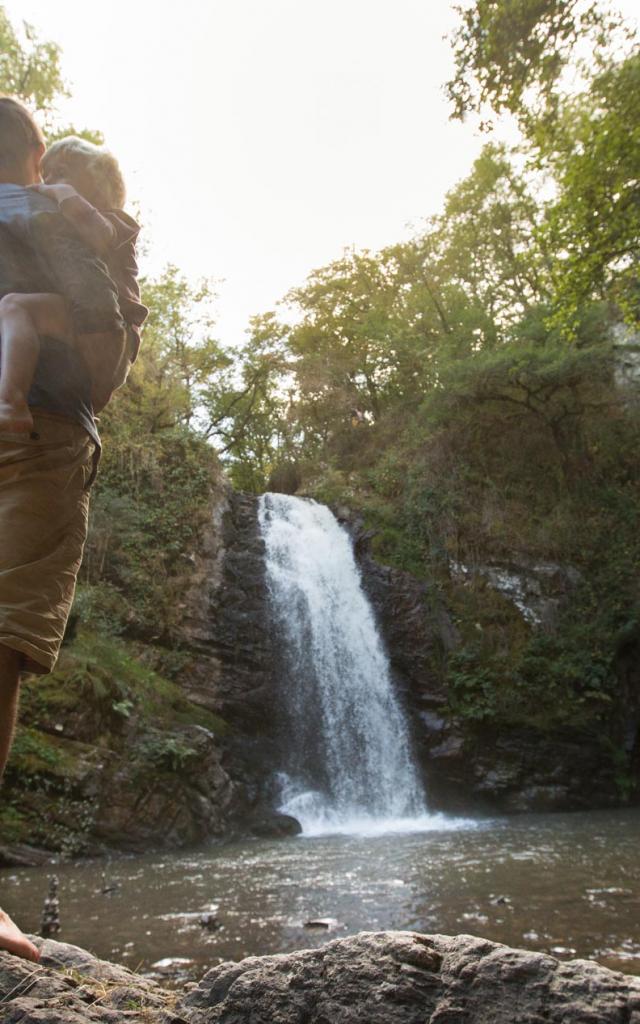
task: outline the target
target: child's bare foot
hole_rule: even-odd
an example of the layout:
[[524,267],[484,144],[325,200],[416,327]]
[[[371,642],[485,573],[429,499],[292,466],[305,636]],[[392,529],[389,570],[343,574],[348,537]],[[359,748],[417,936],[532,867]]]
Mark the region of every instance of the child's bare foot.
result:
[[0,399],[0,431],[9,432],[23,432],[28,433],[32,431],[33,427],[33,418],[30,410],[27,404],[24,400],[18,401],[9,401]]
[[33,962],[38,962],[40,958],[39,950],[26,937],[4,911],[0,910],[0,950],[4,950]]

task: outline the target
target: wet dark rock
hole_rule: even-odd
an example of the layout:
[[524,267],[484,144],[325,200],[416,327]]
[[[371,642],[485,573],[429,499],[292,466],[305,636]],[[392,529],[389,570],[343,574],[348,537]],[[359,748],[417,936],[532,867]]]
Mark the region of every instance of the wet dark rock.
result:
[[0,867],[32,867],[41,866],[48,863],[53,863],[54,858],[51,852],[24,844],[0,844]]
[[270,836],[295,835],[299,830],[297,823],[273,815],[277,796],[272,790],[272,780],[283,760],[282,745],[289,742],[278,692],[279,644],[271,623],[265,573],[264,546],[258,524],[258,498],[228,490],[221,508],[217,509],[211,521],[210,536],[204,545],[208,555],[204,558],[186,603],[183,630],[186,644],[193,654],[180,681],[191,700],[220,715],[231,726],[223,741],[223,766],[235,783],[234,802],[229,814],[229,833]]
[[258,526],[258,504],[255,496],[229,492],[213,516],[204,546],[204,554],[185,604],[182,630],[185,642],[193,655],[185,669],[181,682],[190,699],[219,714],[239,732],[250,737],[269,734],[273,718],[273,679],[274,643],[268,615],[263,545]]
[[268,491],[276,493],[281,493],[289,495],[294,495],[302,485],[302,473],[297,463],[287,462],[279,465],[274,469],[269,478],[268,483]]
[[222,764],[222,750],[212,733],[196,724],[173,730],[172,740],[178,750],[185,752],[180,764],[171,762],[147,765],[141,774],[141,763],[133,756],[129,762],[119,761],[103,779],[98,799],[98,810],[93,828],[93,838],[111,849],[141,851],[150,847],[176,848],[197,843],[208,837],[222,834],[235,796],[234,784]]
[[200,916],[199,921],[201,927],[209,931],[215,931],[220,929],[221,923],[218,917],[211,913],[207,913]]
[[252,835],[264,838],[276,838],[299,835],[302,831],[302,827],[297,819],[289,815],[275,812],[262,814],[262,816],[249,822],[249,829]]
[[599,746],[585,743],[582,735],[568,731],[543,733],[531,728],[511,728],[507,734],[485,726],[482,737],[451,716],[445,728],[436,734],[426,733],[418,753],[426,771],[431,793],[437,806],[475,808],[511,812],[568,810],[598,806],[615,806],[620,802],[611,761]]
[[341,927],[345,927],[335,918],[329,917],[317,918],[306,921],[303,926],[306,929],[314,929],[335,930]]
[[0,996],[3,1024],[86,1024],[129,1021],[151,1024],[302,1024],[529,1024],[635,1024],[640,1018],[640,979],[609,970],[587,960],[560,961],[548,955],[515,949],[472,936],[448,936],[388,931],[337,939],[315,949],[222,963],[207,972],[199,985],[185,984],[181,992],[170,992],[122,967],[95,958],[82,949],[49,940],[35,940],[43,952],[40,966],[0,952]]
[[437,588],[398,569],[378,564],[368,552],[367,536],[356,531],[359,560],[366,592],[371,601],[384,637],[393,673],[401,690],[409,696],[420,694],[416,707],[424,716],[423,721],[428,728],[441,731],[444,717],[441,710],[446,706],[447,694],[442,682],[441,664],[444,656],[455,649],[459,640],[457,631],[445,608]]

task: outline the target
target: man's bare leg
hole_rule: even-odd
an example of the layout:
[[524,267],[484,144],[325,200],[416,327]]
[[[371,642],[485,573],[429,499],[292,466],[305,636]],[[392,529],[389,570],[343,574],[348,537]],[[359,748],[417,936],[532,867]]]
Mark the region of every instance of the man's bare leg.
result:
[[[0,780],[9,755],[17,717],[21,655],[16,651],[0,645]],[[0,950],[4,950],[37,963],[40,956],[39,951],[23,934],[7,914],[0,909]]]
[[11,293],[0,299],[0,430],[15,432],[30,432],[34,426],[27,400],[40,352],[39,335],[47,335],[63,340],[71,340],[72,326],[65,301],[61,296],[47,293],[31,294]]

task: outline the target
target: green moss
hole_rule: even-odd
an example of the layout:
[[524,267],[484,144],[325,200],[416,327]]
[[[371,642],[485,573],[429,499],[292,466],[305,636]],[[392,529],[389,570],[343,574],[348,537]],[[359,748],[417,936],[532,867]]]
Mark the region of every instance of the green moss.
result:
[[190,702],[176,682],[166,678],[151,666],[164,658],[148,646],[84,629],[64,651],[54,673],[24,682],[20,723],[7,770],[0,821],[0,835],[9,842],[29,842],[76,857],[90,850],[96,815],[95,782],[86,788],[104,763],[116,766],[122,758],[141,779],[162,777],[168,787],[175,786],[177,778],[193,768],[196,753],[183,732],[185,725],[200,725],[219,737],[228,730],[225,722],[213,713]]
[[115,728],[117,720],[135,715],[143,727],[158,724],[166,728],[175,725],[198,724],[221,736],[228,728],[220,717],[188,701],[178,684],[162,676],[147,664],[148,647],[115,637],[84,630],[80,632],[74,643],[63,651],[58,667],[51,675],[33,680],[24,687],[23,718],[29,723],[48,724],[71,713],[90,714],[108,730],[110,722]]
[[19,808],[12,804],[2,804],[0,807],[0,835],[5,843],[19,843],[28,841],[31,833],[31,827],[28,818]]

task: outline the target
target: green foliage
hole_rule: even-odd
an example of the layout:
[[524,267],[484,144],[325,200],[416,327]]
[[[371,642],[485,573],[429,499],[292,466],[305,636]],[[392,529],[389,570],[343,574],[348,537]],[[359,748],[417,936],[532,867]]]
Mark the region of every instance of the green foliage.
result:
[[[114,585],[103,580],[96,584],[80,583],[77,588],[73,607],[74,617],[90,630],[107,635],[117,636],[124,633],[135,614],[124,594]],[[92,533],[92,544],[94,539]]]
[[551,120],[555,112],[565,70],[570,65],[573,73],[586,62],[585,49],[590,61],[606,62],[613,48],[613,41],[622,31],[621,19],[598,3],[582,3],[577,0],[475,0],[468,7],[455,7],[461,21],[452,38],[456,75],[446,84],[446,92],[452,107],[452,117],[462,119],[470,112],[484,114],[488,108],[498,114],[506,111],[519,117],[522,126],[530,129],[537,119]]
[[62,759],[60,751],[55,743],[52,743],[51,739],[33,729],[25,728],[20,730],[15,740],[12,750],[12,767],[17,771],[31,774],[43,770],[48,771],[60,769]]
[[98,632],[81,629],[73,644],[64,650],[59,665],[52,674],[25,688],[23,710],[27,720],[42,724],[58,709],[65,711],[67,716],[76,708],[90,708],[96,722],[106,724],[106,728],[116,728],[116,718],[144,720],[150,724],[198,724],[221,736],[226,730],[226,723],[213,713],[191,704],[178,684],[162,675],[155,667],[156,651],[146,644],[136,644]]
[[144,331],[144,343],[127,387],[118,398],[117,408],[119,417],[126,417],[129,426],[138,430],[141,435],[155,434],[179,425],[188,427],[197,423],[206,391],[215,377],[229,366],[230,360],[213,336],[214,323],[212,313],[215,292],[211,281],[204,280],[195,286],[190,284],[174,265],[169,264],[159,278],[142,281],[143,300],[151,310]]
[[83,581],[90,589],[80,589],[78,611],[94,621],[99,617],[108,631],[116,633],[135,633],[169,642],[179,621],[180,599],[189,583],[189,574],[208,511],[212,487],[217,479],[217,462],[213,448],[186,427],[176,427],[148,435],[139,434],[126,418],[117,419],[117,410],[113,410],[105,434],[105,446],[101,470],[95,490],[90,531],[83,568]]
[[618,791],[621,802],[629,803],[638,791],[638,780],[633,768],[629,753],[616,742],[604,735],[601,739],[601,746],[607,754],[614,771],[614,781]]
[[0,805],[0,833],[6,843],[19,843],[28,841],[30,830],[30,823],[18,806],[12,803],[4,802]]
[[[563,557],[579,567],[582,579],[551,631],[538,630],[523,635],[510,628],[506,645],[500,642],[500,634],[485,602],[486,592],[480,591],[473,613],[484,641],[470,638],[449,664],[453,709],[471,721],[485,720],[534,725],[545,729],[562,728],[580,729],[609,742],[615,749],[620,704],[632,698],[622,687],[619,669],[619,647],[640,635],[637,570],[640,554],[637,508],[639,495],[637,486],[616,488],[610,480],[602,486],[592,483],[567,510],[573,536],[565,541]],[[453,606],[469,621],[469,593],[454,592],[451,596]]]
[[61,48],[53,42],[41,42],[32,26],[23,23],[22,40],[8,18],[4,7],[0,7],[0,91],[17,97],[34,105],[37,110],[43,113],[49,112],[58,97],[68,95],[60,67]]
[[226,723],[207,710],[191,704],[178,684],[162,676],[153,666],[155,651],[146,644],[137,644],[81,629],[72,644],[64,648],[56,670],[51,675],[26,681],[22,687],[21,718],[4,782],[0,821],[3,839],[9,842],[29,842],[76,857],[95,849],[96,817],[99,807],[96,797],[97,778],[105,772],[121,771],[125,763],[134,776],[145,782],[159,771],[166,774],[168,784],[174,784],[177,773],[195,769],[193,749],[183,737],[183,727],[198,725],[219,736],[226,732]]
[[613,300],[630,323],[640,323],[640,291],[638,287],[638,265],[640,258],[640,99],[640,52],[620,64],[609,69],[592,83],[588,94],[568,102],[563,111],[563,142],[559,154],[551,154],[558,184],[558,198],[551,206],[544,230],[545,246],[554,256],[551,272],[555,286],[555,321],[571,332],[581,309],[595,298]]
[[155,768],[162,771],[178,772],[185,768],[197,755],[197,751],[192,747],[179,738],[157,735],[150,738],[142,745],[140,753],[143,760],[147,761]]
[[98,144],[103,142],[102,133],[88,129],[78,129],[72,126],[62,126],[56,114],[56,101],[69,96],[61,68],[61,49],[58,44],[48,41],[41,41],[35,29],[26,22],[22,22],[19,30],[12,24],[4,7],[0,5],[0,92],[16,97],[34,109],[45,131],[49,144],[66,135],[78,135]]

